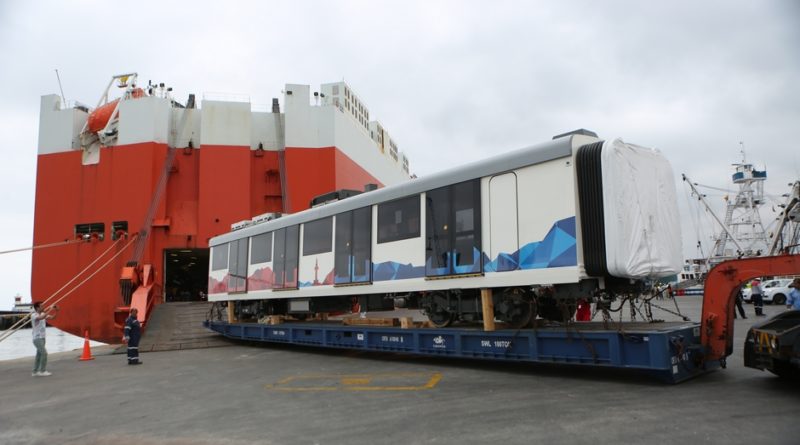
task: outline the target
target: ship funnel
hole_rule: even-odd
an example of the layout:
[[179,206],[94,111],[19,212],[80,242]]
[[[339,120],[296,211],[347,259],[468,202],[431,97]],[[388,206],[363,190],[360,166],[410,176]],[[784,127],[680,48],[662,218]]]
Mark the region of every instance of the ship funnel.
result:
[[280,113],[280,108],[278,98],[272,98],[272,113]]

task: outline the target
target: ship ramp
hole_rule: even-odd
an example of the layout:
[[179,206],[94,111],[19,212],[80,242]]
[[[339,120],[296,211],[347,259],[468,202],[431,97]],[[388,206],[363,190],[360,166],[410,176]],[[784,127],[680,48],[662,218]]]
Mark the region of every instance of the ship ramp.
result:
[[[231,344],[228,340],[203,328],[203,322],[207,320],[212,304],[205,302],[171,302],[157,305],[154,310],[145,328],[139,347],[140,352],[148,352],[216,347],[227,346]],[[117,352],[123,354],[126,350],[126,346],[122,345]]]

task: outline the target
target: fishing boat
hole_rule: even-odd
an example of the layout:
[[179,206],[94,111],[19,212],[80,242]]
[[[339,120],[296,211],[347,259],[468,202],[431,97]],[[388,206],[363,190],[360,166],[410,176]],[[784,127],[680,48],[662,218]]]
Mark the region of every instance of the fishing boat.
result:
[[66,332],[104,342],[117,342],[121,336],[120,325],[131,306],[139,307],[140,318],[144,323],[156,304],[177,300],[201,300],[206,297],[209,260],[208,239],[230,230],[234,225],[307,209],[315,197],[340,191],[345,195],[410,180],[409,162],[385,127],[371,116],[365,104],[346,82],[326,83],[313,90],[309,85],[285,84],[282,101],[275,97],[270,107],[252,104],[248,96],[205,93],[201,99],[190,93],[184,103],[174,99],[171,86],[151,81],[141,85],[136,72],[113,76],[94,107],[67,102],[63,96],[52,94],[41,97],[33,245],[32,264],[32,301],[58,302],[61,312],[51,323]]
[[[22,297],[18,293],[14,298],[15,303],[11,311],[0,310],[0,330],[5,330],[10,328],[17,324],[22,319],[26,317],[33,310],[32,303],[22,303]],[[30,324],[21,325],[21,328],[30,327]]]
[[[767,196],[764,192],[764,184],[767,178],[766,168],[759,169],[746,160],[744,149],[741,150],[742,162],[732,164],[734,171],[731,177],[732,182],[737,188],[736,192],[726,189],[713,187],[692,182],[687,176],[683,175],[684,183],[688,185],[692,197],[696,198],[701,207],[712,219],[716,225],[710,250],[704,255],[702,240],[698,239],[697,244],[701,257],[686,260],[682,270],[677,277],[677,290],[688,295],[703,293],[703,284],[706,274],[715,266],[726,260],[775,255],[782,253],[796,253],[798,249],[798,237],[800,233],[800,220],[798,212],[800,200],[800,181],[789,184],[791,191],[782,195],[786,202],[774,205],[781,209],[779,216],[769,225],[765,227],[759,211],[767,202]],[[706,195],[700,188],[712,189],[724,192],[725,210],[724,217],[720,218],[706,199]]]

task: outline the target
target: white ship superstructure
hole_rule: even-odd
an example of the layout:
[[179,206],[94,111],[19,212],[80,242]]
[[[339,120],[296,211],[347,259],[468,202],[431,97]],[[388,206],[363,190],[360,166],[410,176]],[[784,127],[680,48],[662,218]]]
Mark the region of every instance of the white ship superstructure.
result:
[[726,208],[723,228],[715,238],[715,242],[711,254],[712,263],[720,262],[726,259],[745,257],[759,256],[766,253],[769,247],[766,233],[760,217],[759,209],[764,203],[764,195],[763,188],[767,175],[766,170],[757,170],[754,166],[743,159],[741,163],[733,164],[736,170],[732,177],[733,183],[739,186],[738,191],[734,197],[725,196]]

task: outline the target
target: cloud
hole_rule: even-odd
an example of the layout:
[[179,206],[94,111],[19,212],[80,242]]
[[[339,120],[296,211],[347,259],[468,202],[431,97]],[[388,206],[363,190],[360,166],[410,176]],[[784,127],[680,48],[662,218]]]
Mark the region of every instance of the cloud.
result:
[[[0,240],[0,248],[30,244],[40,95],[59,92],[54,70],[58,67],[66,98],[94,105],[112,74],[136,70],[143,84],[149,79],[173,86],[176,98],[183,101],[189,93],[224,92],[247,94],[255,104],[269,104],[286,83],[318,84],[345,79],[410,158],[412,170],[422,175],[436,172],[444,165],[457,165],[550,139],[553,135],[581,127],[662,150],[673,165],[676,175],[687,173],[696,181],[723,188],[730,186],[730,163],[740,160],[740,141],[744,142],[748,159],[769,169],[768,193],[779,196],[800,173],[794,127],[800,122],[800,50],[800,3],[792,1],[757,3],[743,1],[673,2],[586,1],[541,3],[511,1],[265,2],[139,2],[135,5],[87,2],[0,2],[0,52],[4,59],[0,77],[0,124],[4,161],[0,187],[12,191],[2,214],[4,224],[13,224],[15,232]],[[14,270],[15,277],[29,273],[29,259],[0,259],[0,268]],[[30,291],[27,281],[0,284],[0,298]],[[694,254],[695,229],[684,228],[685,253]]]

